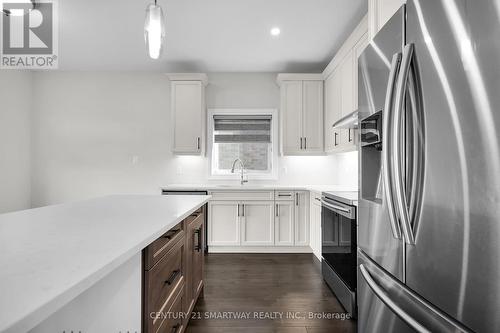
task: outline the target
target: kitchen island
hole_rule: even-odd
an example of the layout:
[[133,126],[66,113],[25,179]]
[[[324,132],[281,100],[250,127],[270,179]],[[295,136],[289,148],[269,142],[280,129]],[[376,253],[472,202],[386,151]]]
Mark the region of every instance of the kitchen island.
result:
[[[181,196],[115,195],[72,203],[51,206],[0,215],[0,332],[53,331],[116,331],[141,331],[141,292],[143,268],[141,257],[144,249],[207,203],[210,196]],[[120,320],[124,326],[115,326]]]

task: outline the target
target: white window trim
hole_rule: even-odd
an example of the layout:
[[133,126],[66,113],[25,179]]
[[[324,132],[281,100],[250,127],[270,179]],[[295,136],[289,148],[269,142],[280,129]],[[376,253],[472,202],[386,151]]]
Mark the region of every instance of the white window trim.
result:
[[224,108],[209,108],[207,114],[207,147],[209,167],[209,171],[208,180],[236,180],[240,179],[240,173],[238,172],[234,174],[222,174],[214,175],[212,171],[212,167],[214,132],[213,134],[214,124],[214,115],[272,115],[272,120],[271,138],[272,146],[272,169],[271,173],[264,173],[266,174],[249,172],[246,175],[248,180],[277,180],[279,167],[278,164],[279,145],[278,140],[279,136],[278,134],[279,122],[277,109],[246,109]]

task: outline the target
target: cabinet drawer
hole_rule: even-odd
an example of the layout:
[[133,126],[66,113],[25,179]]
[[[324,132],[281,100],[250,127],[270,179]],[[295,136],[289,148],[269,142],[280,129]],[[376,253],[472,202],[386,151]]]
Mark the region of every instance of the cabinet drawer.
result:
[[275,193],[275,200],[277,200],[281,201],[286,200],[291,201],[289,200],[294,200],[294,191],[286,190],[276,190]]
[[[144,281],[147,301],[145,305],[146,309],[146,317],[152,312],[163,312],[170,307],[175,295],[175,291],[179,288],[184,289],[185,277],[183,249],[184,251],[184,239],[176,244],[172,248],[159,262],[148,271],[145,271]],[[156,320],[151,320],[151,325],[156,328],[150,331],[155,333],[158,326],[163,318]]]
[[210,192],[210,195],[212,195],[212,200],[226,200],[234,201],[257,200],[274,200],[274,191],[260,191],[244,190],[239,191],[218,191]]
[[145,249],[145,269],[150,269],[180,240],[184,238],[185,233],[184,228],[184,222],[181,222],[174,227],[152,243]]
[[179,333],[184,330],[183,323],[184,320],[183,315],[183,307],[184,295],[183,288],[179,288],[179,292],[176,292],[176,296],[174,302],[171,307],[167,312],[163,314],[165,318],[156,332],[159,333]]

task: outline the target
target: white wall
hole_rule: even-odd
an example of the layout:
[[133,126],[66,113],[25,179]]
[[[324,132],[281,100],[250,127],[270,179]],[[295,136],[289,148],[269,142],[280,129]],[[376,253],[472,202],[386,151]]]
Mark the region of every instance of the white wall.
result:
[[[170,153],[170,140],[169,83],[165,75],[160,74],[128,72],[40,72],[34,74],[33,117],[33,183],[32,200],[34,206],[61,202],[112,193],[159,193],[160,186],[175,183],[206,183],[209,171],[207,158],[192,156],[176,156]],[[279,88],[275,83],[276,73],[237,73],[233,74],[209,74],[209,84],[207,88],[207,106],[211,108],[279,108]],[[336,174],[338,158],[334,156],[319,157],[280,157],[279,179],[276,183],[297,184],[334,184],[351,185],[353,177]],[[357,168],[344,170],[350,175],[357,172]]]
[[31,117],[32,73],[24,71],[1,70],[0,75],[0,213],[30,208],[31,204],[30,191],[30,158],[31,150],[30,145]]

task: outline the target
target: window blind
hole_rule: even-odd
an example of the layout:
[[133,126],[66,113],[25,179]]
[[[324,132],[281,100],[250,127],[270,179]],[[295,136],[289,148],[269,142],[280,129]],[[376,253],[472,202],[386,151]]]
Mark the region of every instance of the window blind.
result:
[[271,143],[271,123],[272,117],[269,115],[214,115],[214,143],[253,143],[257,142],[262,143]]

